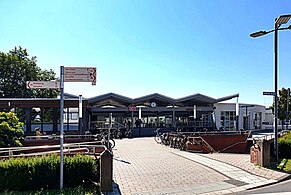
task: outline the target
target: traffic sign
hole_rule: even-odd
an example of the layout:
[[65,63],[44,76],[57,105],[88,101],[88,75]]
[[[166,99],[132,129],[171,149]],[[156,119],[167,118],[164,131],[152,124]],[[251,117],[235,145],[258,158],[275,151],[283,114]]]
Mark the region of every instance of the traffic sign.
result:
[[46,88],[59,89],[60,87],[60,82],[58,81],[27,81],[26,84],[26,88],[29,89],[35,88],[40,89],[48,89]]
[[128,111],[134,112],[137,111],[137,107],[133,106],[129,106],[128,109]]
[[263,92],[263,95],[268,95],[275,96],[277,94],[274,92]]
[[67,82],[92,82],[92,85],[96,85],[96,68],[88,67],[64,67],[64,81]]

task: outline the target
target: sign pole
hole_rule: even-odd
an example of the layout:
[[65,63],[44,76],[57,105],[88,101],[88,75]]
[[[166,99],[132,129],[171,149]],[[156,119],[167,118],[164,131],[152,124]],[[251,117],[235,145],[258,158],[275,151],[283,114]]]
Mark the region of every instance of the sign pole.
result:
[[63,131],[63,120],[64,114],[63,116],[64,106],[64,66],[61,66],[60,69],[60,190],[64,189],[63,188],[63,173],[64,155],[63,146],[64,142]]

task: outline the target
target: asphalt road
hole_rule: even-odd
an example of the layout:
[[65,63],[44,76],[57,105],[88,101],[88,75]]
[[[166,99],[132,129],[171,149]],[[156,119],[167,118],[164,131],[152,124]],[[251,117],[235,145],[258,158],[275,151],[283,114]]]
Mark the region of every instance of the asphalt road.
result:
[[236,193],[240,195],[261,194],[270,194],[268,195],[275,194],[285,195],[289,194],[291,195],[291,181],[290,179],[286,181],[284,181],[279,183],[264,187],[256,189],[244,191],[245,192]]

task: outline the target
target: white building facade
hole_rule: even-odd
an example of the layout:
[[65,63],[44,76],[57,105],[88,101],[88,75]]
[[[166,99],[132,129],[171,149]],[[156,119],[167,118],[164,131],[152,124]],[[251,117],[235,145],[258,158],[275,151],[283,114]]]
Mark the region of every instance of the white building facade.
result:
[[[214,119],[217,129],[229,131],[235,131],[243,129],[244,130],[257,130],[266,128],[264,127],[263,122],[265,122],[266,116],[266,110],[265,106],[260,105],[240,104],[238,105],[239,110],[238,114],[239,113],[238,117],[236,115],[236,104],[234,103],[218,103],[214,104]],[[237,118],[238,118],[238,130],[237,127]]]

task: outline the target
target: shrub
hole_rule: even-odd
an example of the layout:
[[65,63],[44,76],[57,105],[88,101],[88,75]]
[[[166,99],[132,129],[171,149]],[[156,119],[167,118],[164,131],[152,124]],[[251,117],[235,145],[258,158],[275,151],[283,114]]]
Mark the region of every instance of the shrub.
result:
[[282,137],[278,139],[278,143],[279,151],[280,158],[291,158],[291,132],[289,132],[283,136]]
[[20,142],[21,139],[23,139],[24,133],[22,129],[23,125],[23,123],[21,122],[19,122],[19,120],[14,113],[10,112],[6,113],[7,112],[0,112],[0,147],[5,147],[22,146],[22,144]]
[[[60,157],[55,154],[48,156],[37,157],[23,158],[14,158],[8,160],[4,160],[0,161],[0,191],[11,190],[21,191],[26,190],[51,189],[55,189],[59,188]],[[75,155],[76,156],[69,157],[65,156],[64,161],[64,187],[74,187],[92,181],[97,181],[97,164],[95,160],[89,156]]]

